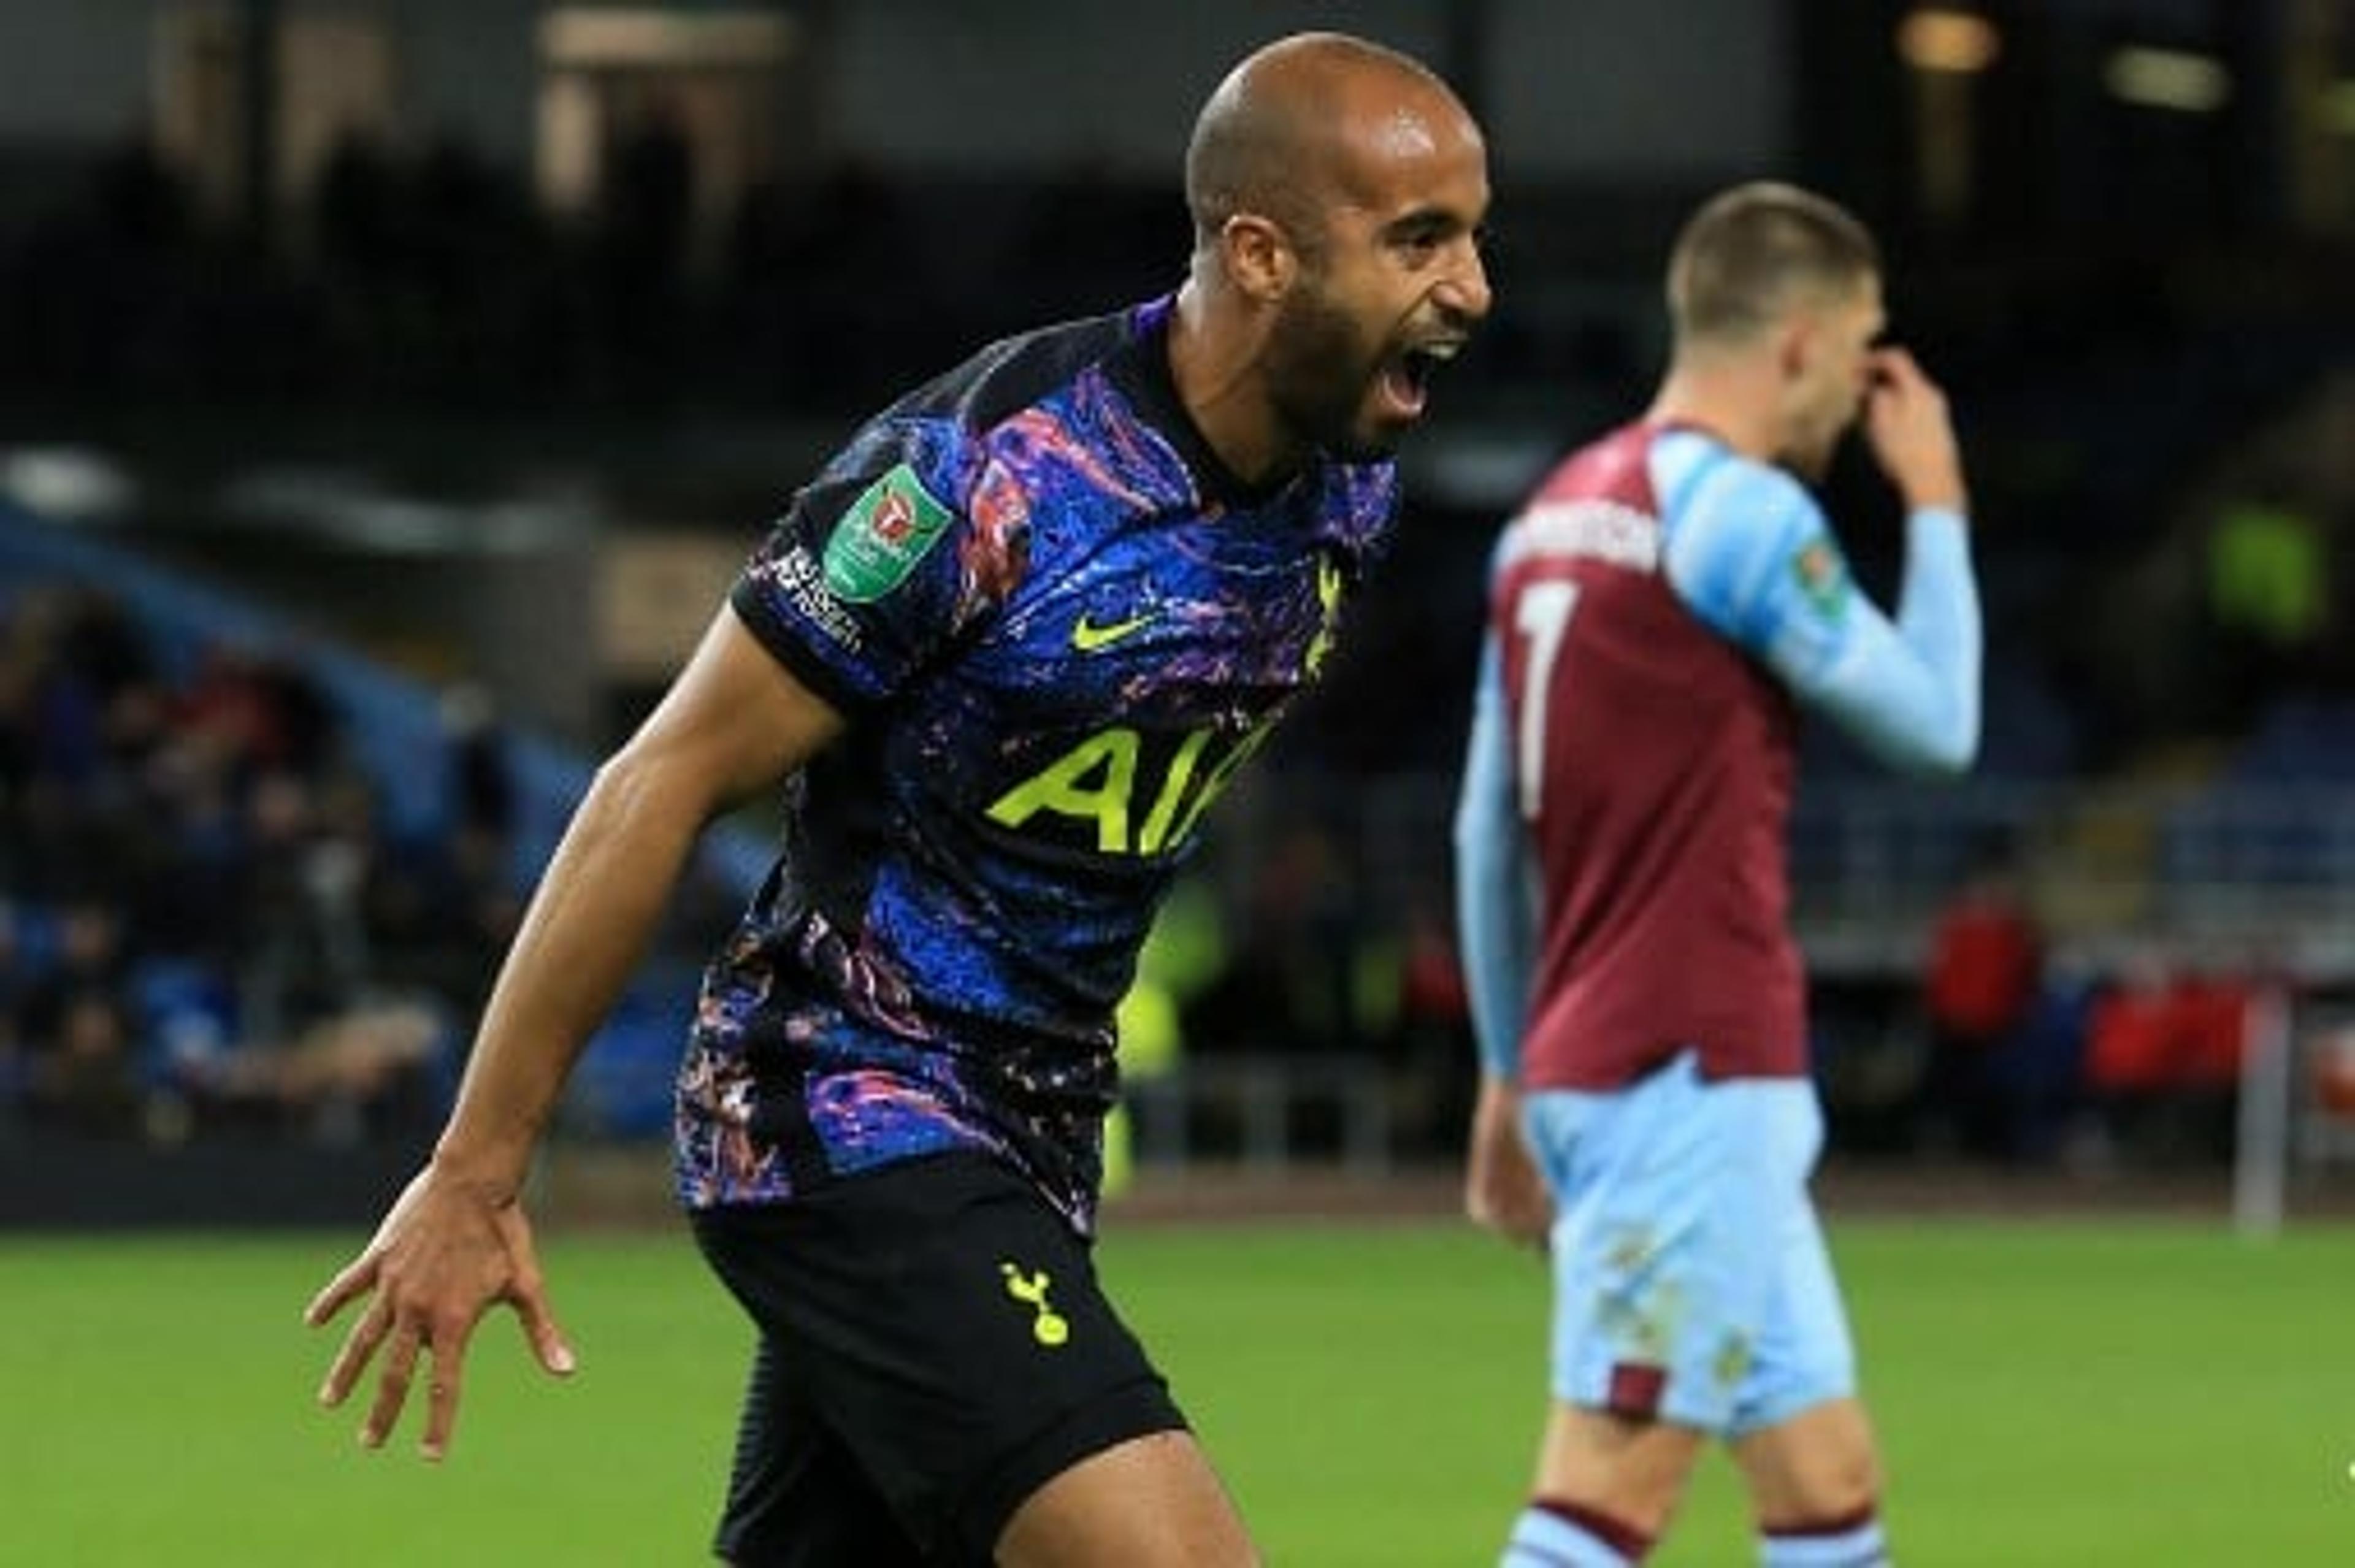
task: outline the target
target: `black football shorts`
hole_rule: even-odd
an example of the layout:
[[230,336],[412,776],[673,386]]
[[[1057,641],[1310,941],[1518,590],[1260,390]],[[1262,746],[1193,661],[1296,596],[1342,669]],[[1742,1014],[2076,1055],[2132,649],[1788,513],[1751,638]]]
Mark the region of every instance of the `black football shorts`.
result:
[[1037,1488],[1082,1459],[1132,1438],[1185,1426],[1162,1379],[1101,1293],[1089,1248],[1016,1170],[981,1154],[931,1157],[841,1180],[783,1204],[714,1209],[693,1216],[701,1250],[761,1331],[717,1551],[739,1568],[896,1568],[923,1564],[986,1565],[1010,1516]]

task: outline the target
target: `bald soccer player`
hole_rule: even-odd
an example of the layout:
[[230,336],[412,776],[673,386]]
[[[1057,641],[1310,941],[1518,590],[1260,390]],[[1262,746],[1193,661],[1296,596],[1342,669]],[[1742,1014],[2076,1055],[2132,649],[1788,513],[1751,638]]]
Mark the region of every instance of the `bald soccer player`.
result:
[[468,1336],[492,1303],[512,1305],[549,1371],[571,1371],[517,1199],[528,1160],[571,1064],[629,975],[705,822],[757,790],[783,789],[789,817],[775,869],[709,967],[677,1083],[677,1189],[707,1259],[757,1326],[758,1347],[716,1550],[741,1565],[1226,1565],[1257,1561],[1245,1529],[1156,1370],[1099,1288],[1092,1259],[1103,1120],[1116,1094],[1113,1018],[1157,905],[1197,842],[1205,810],[1315,677],[1397,513],[1393,446],[1424,412],[1429,378],[1489,310],[1478,232],[1489,200],[1483,135],[1454,92],[1412,59],[1348,37],[1315,33],[1274,42],[1236,66],[1202,108],[1186,158],[1195,247],[1173,294],[996,344],[879,414],[792,500],[657,710],[598,773],[534,900],[489,1003],[454,1112],[433,1153],[367,1247],[311,1304],[314,1324],[360,1308],[321,1396],[339,1404],[376,1369],[362,1440],[383,1443],[421,1371],[430,1382],[421,1446],[437,1458],[450,1443]]

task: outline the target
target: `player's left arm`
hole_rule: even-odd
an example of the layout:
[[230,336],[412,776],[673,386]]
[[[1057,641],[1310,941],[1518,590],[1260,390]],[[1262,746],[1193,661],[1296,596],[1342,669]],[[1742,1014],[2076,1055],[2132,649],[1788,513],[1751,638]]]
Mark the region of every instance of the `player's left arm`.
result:
[[1883,762],[1909,772],[1951,774],[1969,767],[1979,738],[1982,628],[1966,520],[1954,506],[1917,505],[1908,513],[1906,557],[1897,613],[1891,620],[1855,586],[1837,541],[1810,495],[1790,476],[1755,464],[1727,460],[1704,477],[1668,534],[1668,571],[1680,596],[1708,623],[1768,666],[1806,703],[1828,715]]

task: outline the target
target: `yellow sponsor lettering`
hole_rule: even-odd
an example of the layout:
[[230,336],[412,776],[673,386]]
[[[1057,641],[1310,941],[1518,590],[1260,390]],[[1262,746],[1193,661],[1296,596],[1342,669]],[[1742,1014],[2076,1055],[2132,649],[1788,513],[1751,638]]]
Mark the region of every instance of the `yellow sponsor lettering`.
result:
[[1244,735],[1237,744],[1208,774],[1173,835],[1179,842],[1190,834],[1203,813],[1223,790],[1235,773],[1256,751],[1273,731],[1275,718],[1270,716]]
[[1241,736],[1229,751],[1204,772],[1202,764],[1218,734],[1209,728],[1186,733],[1156,780],[1147,780],[1151,804],[1135,836],[1130,834],[1146,742],[1136,731],[1126,728],[1109,729],[1084,740],[1028,779],[1006,791],[985,813],[991,821],[1018,829],[1041,813],[1093,825],[1095,847],[1100,853],[1156,855],[1187,839],[1208,806],[1273,730],[1272,715]]
[[1167,772],[1156,799],[1144,825],[1139,848],[1143,854],[1157,853],[1167,842],[1171,823],[1199,756],[1213,734],[1205,729],[1188,733]]
[[1002,825],[1017,828],[1043,810],[1068,816],[1095,819],[1098,848],[1103,853],[1121,853],[1128,848],[1129,803],[1134,786],[1139,746],[1138,735],[1130,729],[1114,727],[1084,741],[1028,781],[1008,791],[988,808],[987,816]]

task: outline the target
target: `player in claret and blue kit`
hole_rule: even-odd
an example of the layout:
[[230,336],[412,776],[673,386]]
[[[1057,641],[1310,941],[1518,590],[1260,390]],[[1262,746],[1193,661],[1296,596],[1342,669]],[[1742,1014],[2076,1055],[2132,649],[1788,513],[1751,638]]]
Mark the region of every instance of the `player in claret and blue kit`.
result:
[[[1514,1527],[1505,1561],[1515,1568],[1614,1568],[1641,1559],[1667,1526],[1701,1444],[1723,1439],[1744,1472],[1768,1568],[1868,1568],[1885,1563],[1875,1449],[1858,1395],[1849,1331],[1807,1187],[1822,1129],[1808,1068],[1802,960],[1789,926],[1785,839],[1799,705],[1829,716],[1895,765],[1935,774],[1965,768],[1977,751],[1981,631],[1968,550],[1962,470],[1943,396],[1902,349],[1875,347],[1884,325],[1876,246],[1849,214],[1810,193],[1764,183],[1725,192],[1689,220],[1668,269],[1674,360],[1648,413],[1575,453],[1546,478],[1498,543],[1457,828],[1460,920],[1484,1067],[1465,1195],[1473,1218],[1520,1241],[1549,1244],[1555,1275],[1552,1395],[1534,1497]],[[1909,507],[1905,580],[1893,622],[1859,593],[1809,488],[1859,414],[1876,456]]]

